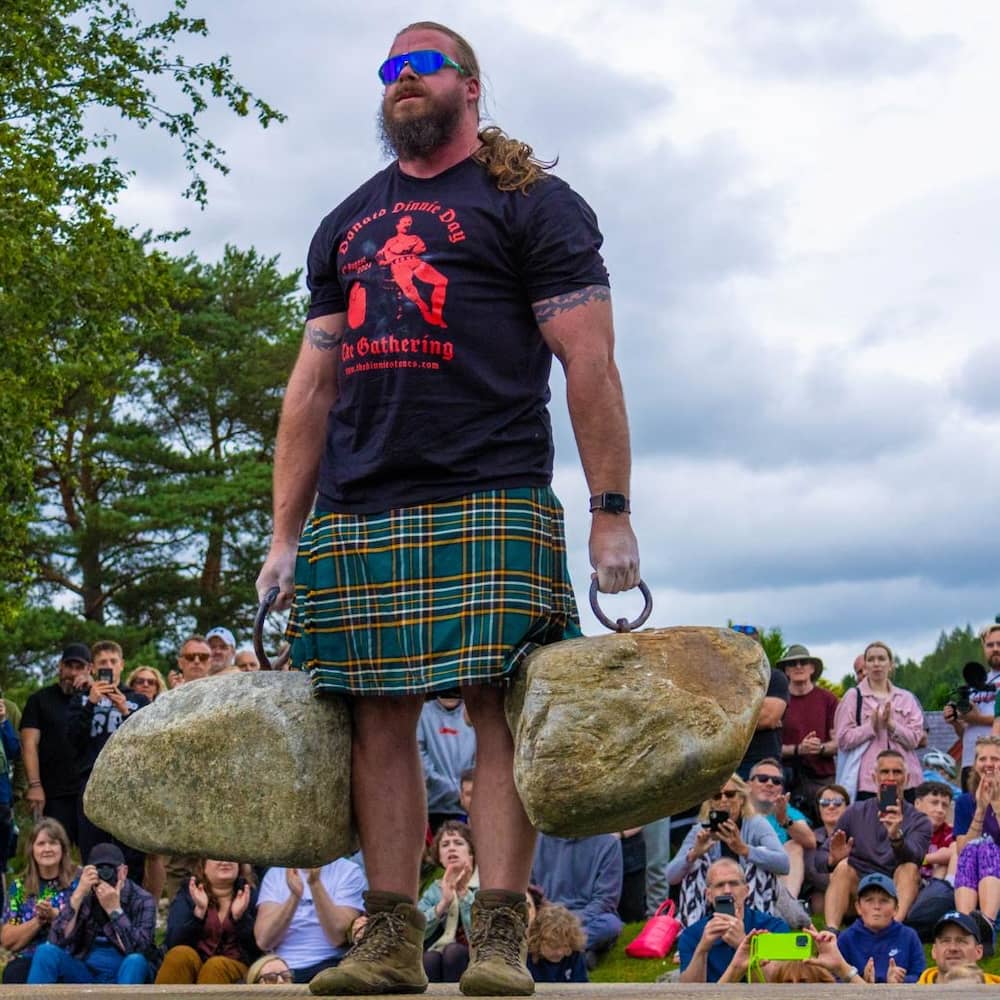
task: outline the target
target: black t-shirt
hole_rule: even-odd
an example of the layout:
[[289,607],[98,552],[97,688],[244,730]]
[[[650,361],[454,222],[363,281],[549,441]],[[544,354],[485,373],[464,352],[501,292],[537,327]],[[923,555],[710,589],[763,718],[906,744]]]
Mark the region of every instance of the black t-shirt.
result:
[[338,398],[328,417],[326,445],[318,480],[318,510],[368,513],[464,495],[478,490],[546,485],[551,481],[553,452],[547,403],[551,355],[539,332],[531,303],[593,285],[609,284],[599,250],[602,240],[593,211],[563,180],[549,176],[524,193],[499,191],[482,166],[469,158],[429,180],[406,176],[395,162],[367,182],[324,219],[312,241],[308,258],[309,318],[346,312],[346,332],[330,360],[337,365]]
[[[782,726],[775,729],[755,731],[741,765],[741,770],[747,769],[759,760],[772,757],[781,762]],[[788,705],[790,697],[787,675],[782,671],[771,667],[771,675],[765,697],[780,698]]]
[[72,700],[79,697],[79,693],[65,695],[57,683],[36,691],[27,699],[21,721],[21,729],[31,728],[40,730],[39,749],[39,775],[45,795],[50,798],[77,794],[78,789],[78,756],[68,737],[67,728],[67,713]]

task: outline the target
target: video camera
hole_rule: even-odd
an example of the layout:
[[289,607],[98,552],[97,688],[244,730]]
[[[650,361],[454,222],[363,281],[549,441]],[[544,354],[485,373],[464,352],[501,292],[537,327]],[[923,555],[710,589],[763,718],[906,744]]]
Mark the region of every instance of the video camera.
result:
[[965,683],[956,687],[951,693],[951,697],[946,704],[951,706],[959,715],[967,714],[972,709],[971,696],[973,692],[984,692],[995,693],[997,689],[996,683],[987,682],[987,671],[985,666],[977,661],[970,661],[965,664],[962,672]]

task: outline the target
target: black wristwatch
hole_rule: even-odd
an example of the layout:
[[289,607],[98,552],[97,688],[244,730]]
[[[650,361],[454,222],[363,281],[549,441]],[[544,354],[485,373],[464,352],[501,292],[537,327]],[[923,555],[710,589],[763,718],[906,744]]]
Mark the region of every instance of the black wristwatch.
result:
[[629,498],[622,493],[612,492],[605,492],[590,497],[590,511],[594,512],[598,510],[615,514],[630,513],[630,505]]

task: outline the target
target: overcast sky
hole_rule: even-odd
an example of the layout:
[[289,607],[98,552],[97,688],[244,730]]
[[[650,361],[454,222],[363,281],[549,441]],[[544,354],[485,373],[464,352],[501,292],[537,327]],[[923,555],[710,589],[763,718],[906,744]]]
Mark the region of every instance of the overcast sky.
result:
[[[583,0],[492,4],[314,0],[190,0],[189,13],[207,17],[211,34],[190,56],[229,53],[239,79],[288,115],[288,123],[266,131],[219,113],[206,118],[206,131],[226,149],[231,174],[212,178],[205,212],[178,197],[185,184],[179,156],[153,134],[121,135],[120,153],[138,172],[119,209],[123,222],[159,229],[191,228],[184,248],[214,260],[227,242],[280,256],[284,270],[299,268],[318,220],[384,163],[374,136],[381,89],[376,73],[397,29],[416,18],[443,21],[463,33],[479,52],[490,117],[545,157],[560,156],[557,171],[592,203],[603,227],[633,444],[633,517],[657,625],[746,622],[775,627],[825,658],[828,676],[840,678],[867,641],[883,638],[905,659],[930,653],[941,630],[970,622],[978,627],[1000,611],[997,459],[1000,279],[1000,143],[995,104],[1000,87],[1000,5],[972,0],[633,0],[614,5]],[[587,500],[557,376],[553,381],[558,460],[556,487],[567,509],[572,571],[583,606],[589,581]],[[638,610],[634,595],[605,602],[612,618]],[[601,629],[584,606],[585,630]]]

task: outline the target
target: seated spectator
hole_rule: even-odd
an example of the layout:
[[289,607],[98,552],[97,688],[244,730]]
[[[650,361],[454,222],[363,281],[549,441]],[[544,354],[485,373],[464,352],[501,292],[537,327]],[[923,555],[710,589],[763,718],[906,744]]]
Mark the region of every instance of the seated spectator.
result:
[[920,887],[919,868],[930,844],[931,830],[930,820],[903,799],[903,793],[907,777],[905,759],[898,751],[886,750],[877,755],[875,771],[869,781],[876,787],[895,785],[897,790],[897,804],[881,812],[878,798],[870,798],[847,807],[838,821],[835,833],[828,841],[828,865],[831,876],[825,899],[825,916],[828,929],[837,930],[855,898],[861,878],[869,874],[879,873],[894,881],[898,889],[894,901],[894,915],[902,922],[917,898]]
[[39,945],[34,955],[27,980],[29,984],[80,983],[111,983],[137,985],[147,982],[150,968],[145,954],[153,944],[157,906],[151,895],[127,878],[127,867],[120,848],[112,844],[98,844],[92,850],[68,902],[61,907],[53,922],[48,942]]
[[[748,884],[748,905],[753,909],[773,913],[778,893],[778,876],[789,873],[789,860],[769,823],[753,811],[746,783],[734,773],[719,792],[703,803],[698,818],[700,822],[692,826],[677,853],[665,870],[669,885],[681,885],[678,919],[687,927],[705,917],[707,876],[710,865],[725,856],[738,859]],[[712,811],[728,813],[728,818],[714,829],[709,825]]]
[[585,932],[588,965],[593,968],[598,954],[612,947],[621,932],[623,924],[617,912],[623,881],[622,855],[618,839],[610,834],[578,838],[563,838],[540,833],[537,842],[530,880],[540,887],[550,902],[562,904],[579,918]]
[[932,829],[931,842],[921,870],[921,875],[926,879],[934,878],[945,879],[953,853],[953,844],[954,840],[953,827],[947,823],[946,818],[952,806],[952,792],[950,786],[941,781],[925,781],[916,789],[914,806],[931,820]]
[[828,845],[837,823],[850,801],[847,791],[840,785],[832,784],[821,788],[817,796],[815,809],[820,818],[820,825],[813,830],[817,845],[814,850],[806,852],[805,860],[806,872],[805,879],[810,901],[810,911],[815,914],[823,913],[825,893],[829,883],[830,871],[828,867]]
[[916,932],[895,919],[898,905],[897,887],[890,877],[877,872],[865,876],[859,883],[857,905],[859,919],[839,935],[838,946],[845,959],[861,971],[864,981],[895,984],[916,982],[925,968],[924,952]]
[[527,937],[528,967],[535,982],[560,983],[572,982],[579,983],[589,982],[585,955],[586,937],[579,919],[562,905],[549,903],[540,907],[529,925]]
[[247,985],[268,985],[291,984],[294,980],[294,974],[282,958],[275,954],[266,954],[257,959],[248,970],[246,979]]
[[475,729],[466,720],[462,698],[441,695],[426,702],[423,706],[418,724],[417,739],[425,779],[429,825],[433,834],[446,819],[459,819],[465,811],[460,802],[460,777],[464,770],[474,764],[476,749]]
[[429,885],[417,903],[426,923],[423,963],[429,982],[458,982],[469,961],[468,944],[472,926],[472,903],[480,880],[475,864],[475,852],[471,832],[467,824],[454,820],[447,820],[438,829],[430,851],[433,862],[444,868],[444,875]]
[[249,866],[242,866],[235,862],[203,859],[197,863],[195,876],[180,888],[170,907],[165,942],[167,950],[155,980],[156,984],[232,984],[244,982],[250,964],[258,954],[254,934],[256,911],[256,894],[252,885],[252,872]]
[[0,945],[13,954],[3,971],[3,984],[26,983],[35,949],[46,940],[53,921],[78,884],[78,869],[71,858],[69,837],[61,824],[54,819],[42,818],[34,826],[26,844],[26,866],[22,877],[12,880],[3,917],[3,925],[0,931]]
[[[934,781],[946,784],[951,791],[953,805],[955,799],[962,793],[963,789],[956,783],[957,777],[957,766],[953,757],[949,754],[936,749],[932,749],[926,752],[922,758],[923,776],[924,781]],[[953,817],[949,815],[947,820],[951,821]]]
[[996,981],[996,977],[991,977],[977,965],[963,964],[954,967],[940,977],[939,982],[943,984],[949,984],[955,982],[972,982],[984,984],[989,982]]
[[756,812],[764,817],[771,826],[789,860],[789,873],[778,878],[788,892],[779,903],[782,915],[793,927],[803,927],[810,924],[809,916],[797,901],[802,888],[805,870],[805,851],[814,849],[816,845],[815,836],[803,813],[789,804],[790,796],[783,791],[784,770],[777,759],[769,758],[758,762],[751,770],[749,783],[751,804]]
[[322,970],[337,965],[347,949],[347,931],[364,909],[365,879],[359,867],[346,859],[338,859],[320,868],[302,869],[274,867],[266,872],[259,891],[255,935],[258,947],[263,951],[277,953],[293,971],[295,983],[306,983]]
[[988,736],[976,740],[973,769],[969,777],[969,791],[960,796],[955,806],[954,836],[958,857],[955,878],[955,909],[968,914],[978,907],[991,922],[996,922],[1000,908],[1000,823],[1000,737]]
[[[692,983],[718,982],[732,962],[737,949],[751,931],[758,930],[789,932],[789,926],[780,918],[747,905],[749,892],[742,868],[735,859],[724,858],[709,866],[705,891],[706,915],[686,928],[678,938],[678,954],[680,965],[679,982]],[[722,904],[723,898],[733,907],[734,915],[714,911],[716,902]]]
[[[918,984],[931,984],[943,981],[943,977],[956,967],[975,966],[983,958],[984,949],[980,925],[972,916],[951,910],[940,919],[934,929],[931,955],[936,964],[926,969],[918,979]],[[1000,976],[989,974],[982,981],[1000,985]]]
[[[858,970],[845,959],[838,948],[836,935],[828,931],[816,933],[811,926],[804,929],[813,939],[817,955],[806,960],[772,961],[761,962],[761,972],[766,983],[827,983],[836,981],[860,983],[864,982]],[[720,983],[739,982],[747,976],[750,958],[750,944],[754,937],[770,932],[755,929],[745,936],[726,971],[719,979]]]

